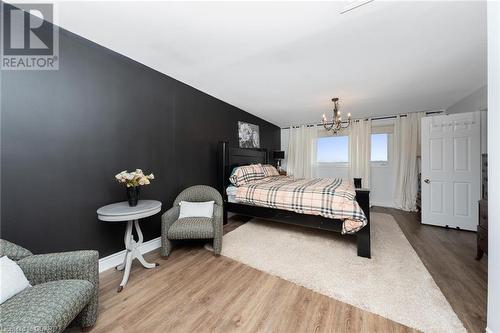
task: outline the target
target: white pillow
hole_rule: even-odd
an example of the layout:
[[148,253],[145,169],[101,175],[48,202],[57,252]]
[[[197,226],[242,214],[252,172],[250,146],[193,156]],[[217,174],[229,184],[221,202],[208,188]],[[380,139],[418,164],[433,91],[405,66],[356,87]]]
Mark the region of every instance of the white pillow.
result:
[[213,215],[214,201],[202,202],[194,202],[183,201],[179,202],[180,208],[179,218],[194,217],[205,217],[212,218]]
[[25,276],[23,272],[17,263],[13,261],[6,256],[0,257],[0,304],[27,288],[31,286]]

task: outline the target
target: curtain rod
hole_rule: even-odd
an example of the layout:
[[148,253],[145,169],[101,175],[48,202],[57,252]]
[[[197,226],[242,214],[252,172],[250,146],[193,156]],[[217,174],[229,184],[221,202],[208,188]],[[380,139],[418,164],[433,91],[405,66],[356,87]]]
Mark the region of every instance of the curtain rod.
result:
[[[353,121],[363,120],[367,120],[371,119],[372,121],[375,120],[396,119],[398,116],[403,117],[407,117],[407,114],[401,114],[399,115],[393,115],[376,117],[370,118],[366,118],[354,119]],[[436,111],[425,111],[426,115],[437,114],[443,113],[446,110],[440,110]],[[317,124],[304,124],[304,126],[310,127],[317,126],[324,126],[322,125],[324,124],[321,123]],[[293,127],[299,127],[303,125],[290,125],[292,126],[284,127],[280,128],[283,129],[289,129]]]

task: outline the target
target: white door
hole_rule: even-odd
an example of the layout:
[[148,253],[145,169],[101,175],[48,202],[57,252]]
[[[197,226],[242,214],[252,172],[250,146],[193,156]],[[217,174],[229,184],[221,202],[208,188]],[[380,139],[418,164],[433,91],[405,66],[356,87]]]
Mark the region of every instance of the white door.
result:
[[478,201],[480,197],[480,112],[471,112],[458,114],[434,116],[422,118],[422,145],[422,177],[422,223],[426,224],[471,230],[476,230],[478,221]]

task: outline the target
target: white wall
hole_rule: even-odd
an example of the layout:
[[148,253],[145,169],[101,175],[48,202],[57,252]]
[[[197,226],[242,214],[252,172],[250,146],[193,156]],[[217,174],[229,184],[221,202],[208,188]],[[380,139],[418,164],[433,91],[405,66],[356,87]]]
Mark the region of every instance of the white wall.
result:
[[[392,133],[389,136],[389,162],[385,165],[373,163],[371,170],[371,195],[370,199],[372,205],[388,207],[394,207],[393,192],[395,180],[394,173],[394,168],[392,146]],[[317,177],[331,177],[348,178],[348,167],[343,165],[343,167],[321,164],[315,167]],[[281,149],[286,152],[288,147],[288,141],[289,129],[281,129]],[[285,160],[282,167],[286,170],[286,162]],[[386,125],[387,121],[383,124]]]
[[469,95],[463,98],[453,105],[446,109],[446,113],[452,114],[453,113],[458,113],[476,111],[485,110],[487,107],[487,96],[488,86],[486,85],[473,92]]
[[445,110],[445,114],[451,114],[469,112],[477,111],[481,111],[481,154],[487,153],[487,116],[488,118],[487,108],[488,84],[476,90],[471,94],[463,98],[456,103]]
[[488,107],[489,111],[488,128],[488,139],[489,143],[488,162],[488,184],[489,212],[489,240],[488,263],[488,309],[487,330],[492,333],[500,333],[500,205],[500,148],[500,102],[500,3],[496,1],[488,1]]

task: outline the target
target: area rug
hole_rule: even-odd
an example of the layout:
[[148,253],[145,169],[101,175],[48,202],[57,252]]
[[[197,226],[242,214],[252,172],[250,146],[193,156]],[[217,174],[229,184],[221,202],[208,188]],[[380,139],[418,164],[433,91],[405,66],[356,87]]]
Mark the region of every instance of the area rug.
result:
[[338,300],[425,332],[466,332],[464,327],[392,216],[379,213],[372,213],[371,220],[372,260],[356,256],[356,244],[353,240],[335,233],[309,229],[265,221],[253,219],[224,236],[222,255],[233,259],[260,270],[279,277]]

